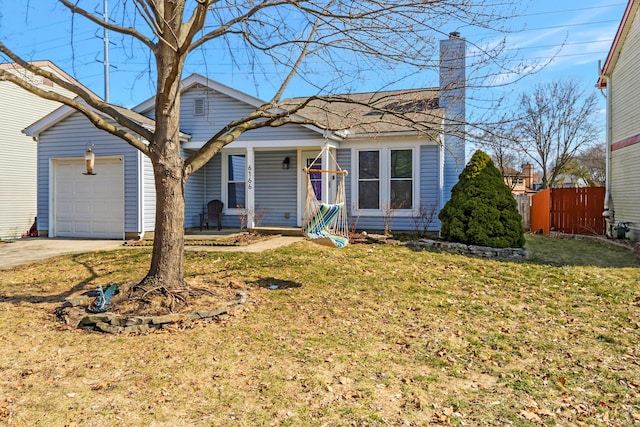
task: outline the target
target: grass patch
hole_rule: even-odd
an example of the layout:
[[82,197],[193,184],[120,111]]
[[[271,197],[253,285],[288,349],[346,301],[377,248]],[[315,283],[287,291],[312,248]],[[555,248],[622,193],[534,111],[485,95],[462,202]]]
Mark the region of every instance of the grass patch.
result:
[[263,253],[186,252],[186,276],[211,289],[242,287],[248,291],[250,301],[223,322],[191,325],[190,329],[139,336],[111,336],[66,329],[54,319],[53,311],[66,296],[103,285],[139,280],[145,275],[152,251],[140,248],[60,257],[0,273],[0,425],[247,425],[502,425],[634,425],[640,415],[640,302],[637,297],[640,267],[634,255],[594,243],[529,236],[527,260],[503,261],[381,245],[355,245],[336,251],[305,242]]

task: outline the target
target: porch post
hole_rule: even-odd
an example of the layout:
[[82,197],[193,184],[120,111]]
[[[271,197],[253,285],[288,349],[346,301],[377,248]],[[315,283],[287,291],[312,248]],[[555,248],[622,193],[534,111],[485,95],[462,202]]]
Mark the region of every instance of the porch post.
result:
[[[331,177],[330,174],[322,173],[321,185],[322,203],[330,203],[329,191],[330,187],[329,185]],[[330,169],[334,167],[330,163],[330,158],[329,154],[328,149],[322,152],[321,163],[323,169]]]
[[246,188],[247,192],[246,197],[247,229],[253,229],[255,226],[255,161],[254,150],[251,146],[246,149],[246,163],[247,167],[246,176]]

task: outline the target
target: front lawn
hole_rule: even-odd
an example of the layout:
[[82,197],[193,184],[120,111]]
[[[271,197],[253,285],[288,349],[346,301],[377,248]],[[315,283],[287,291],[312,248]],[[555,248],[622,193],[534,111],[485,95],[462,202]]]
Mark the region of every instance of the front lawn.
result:
[[263,253],[195,252],[186,253],[186,271],[191,280],[213,291],[226,288],[247,290],[250,300],[221,322],[186,324],[185,329],[138,336],[112,335],[69,329],[55,319],[54,312],[66,296],[113,283],[142,279],[150,260],[150,248],[127,248],[117,251],[61,257],[44,262],[0,272],[0,425],[19,426],[150,426],[251,426],[526,425],[628,426],[640,424],[640,264],[633,254],[594,243],[528,236],[529,258],[517,261],[492,260],[382,245],[354,245],[337,251],[305,242]]

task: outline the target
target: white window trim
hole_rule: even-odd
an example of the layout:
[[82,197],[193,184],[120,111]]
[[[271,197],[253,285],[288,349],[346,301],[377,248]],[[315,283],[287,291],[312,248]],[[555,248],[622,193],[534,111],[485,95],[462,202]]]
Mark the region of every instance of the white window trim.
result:
[[[246,206],[243,208],[230,207],[228,203],[228,182],[229,184],[228,174],[229,170],[228,165],[228,161],[229,156],[234,155],[243,155],[245,158],[245,196],[247,193],[246,171],[247,163],[247,155],[246,150],[231,150],[223,153],[221,173],[222,173],[222,183],[221,196],[224,203],[225,203],[224,212],[228,214],[235,214],[239,215],[246,211]],[[245,198],[245,204],[248,202]]]
[[[396,145],[383,147],[377,144],[373,145],[367,144],[359,145],[351,150],[351,162],[353,169],[351,176],[352,200],[352,215],[373,216],[381,217],[385,215],[384,207],[390,203],[391,161],[391,151],[400,150],[412,150],[412,180],[413,184],[412,193],[412,209],[399,209],[394,211],[394,217],[409,217],[414,216],[418,208],[420,199],[420,184],[419,180],[420,172],[420,143],[405,143]],[[359,195],[359,167],[358,160],[360,151],[378,151],[380,154],[380,192],[379,209],[359,209],[358,205]]]

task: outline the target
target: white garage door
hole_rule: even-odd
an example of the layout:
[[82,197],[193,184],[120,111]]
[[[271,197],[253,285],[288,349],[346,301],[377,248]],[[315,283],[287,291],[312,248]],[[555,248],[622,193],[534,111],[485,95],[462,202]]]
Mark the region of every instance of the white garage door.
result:
[[123,162],[121,158],[112,158],[104,159],[96,158],[95,167],[95,176],[82,175],[85,170],[84,160],[57,160],[54,165],[54,218],[55,226],[54,235],[62,237],[117,239],[124,239],[124,183]]

